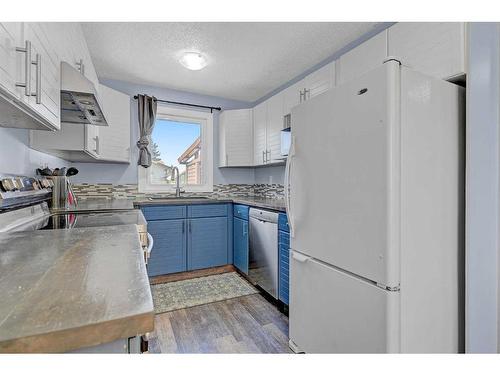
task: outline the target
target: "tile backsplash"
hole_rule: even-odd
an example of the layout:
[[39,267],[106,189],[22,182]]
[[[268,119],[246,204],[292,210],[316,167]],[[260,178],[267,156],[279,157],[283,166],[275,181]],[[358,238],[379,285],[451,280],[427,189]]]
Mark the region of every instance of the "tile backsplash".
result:
[[[139,199],[154,195],[155,197],[162,196],[171,196],[173,193],[156,193],[152,194],[140,193],[136,184],[91,184],[84,183],[80,184],[73,184],[73,188],[76,195],[79,199],[98,198],[114,199],[118,198],[125,199]],[[216,197],[231,196],[254,197],[276,199],[284,199],[284,189],[283,185],[277,184],[220,184],[214,186],[213,192],[205,193],[183,193],[183,196],[209,196]]]

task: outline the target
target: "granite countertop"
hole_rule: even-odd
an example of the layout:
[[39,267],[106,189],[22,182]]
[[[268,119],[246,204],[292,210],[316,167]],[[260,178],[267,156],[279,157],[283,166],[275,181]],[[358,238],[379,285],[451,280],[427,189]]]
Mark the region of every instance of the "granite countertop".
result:
[[77,206],[73,206],[68,208],[62,209],[55,209],[51,211],[54,213],[79,212],[93,212],[113,210],[130,210],[134,209],[133,200],[127,199],[115,199],[95,198],[90,199],[79,199]]
[[170,198],[163,199],[160,197],[152,199],[147,198],[135,200],[134,205],[138,206],[157,205],[202,204],[225,203],[232,203],[243,204],[254,207],[269,209],[285,212],[286,211],[284,199],[276,199],[262,198],[250,196],[237,196],[227,195],[229,196],[209,197],[183,197],[178,199]]
[[242,204],[254,207],[261,208],[270,209],[284,212],[286,211],[285,200],[283,199],[272,199],[268,198],[250,197],[242,197],[234,196],[232,199],[233,203]]
[[195,197],[183,196],[180,198],[170,197],[166,198],[161,196],[157,196],[159,197],[135,199],[133,202],[135,206],[160,205],[183,205],[202,204],[225,203],[233,203],[232,199],[219,199],[215,197],[203,197],[199,196]]
[[63,352],[100,344],[149,332],[154,329],[154,307],[136,225],[123,225],[98,228],[79,228],[68,230],[50,230],[30,232],[19,232],[0,234],[0,338],[0,352]]

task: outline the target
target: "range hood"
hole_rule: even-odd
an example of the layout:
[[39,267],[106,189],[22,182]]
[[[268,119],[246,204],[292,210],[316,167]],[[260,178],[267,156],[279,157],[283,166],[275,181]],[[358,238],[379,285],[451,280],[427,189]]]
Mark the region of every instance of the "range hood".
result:
[[101,126],[108,126],[101,106],[99,102],[99,98],[94,84],[76,69],[66,62],[61,62],[61,122],[83,124],[89,124]]

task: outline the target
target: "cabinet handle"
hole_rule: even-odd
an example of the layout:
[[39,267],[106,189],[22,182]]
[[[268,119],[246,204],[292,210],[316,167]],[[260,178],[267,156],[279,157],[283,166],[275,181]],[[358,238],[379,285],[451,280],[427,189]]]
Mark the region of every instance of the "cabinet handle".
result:
[[185,221],[182,221],[182,233],[185,233]]
[[16,47],[16,52],[26,53],[25,54],[25,83],[16,83],[16,87],[24,87],[25,89],[25,96],[31,96],[31,63],[32,65],[31,56],[31,42],[27,40],[25,42],[25,46],[24,48],[20,47]]
[[84,59],[80,59],[76,64],[78,67],[78,69],[83,76],[85,73],[85,66],[83,60]]
[[296,260],[301,263],[304,263],[311,259],[310,258],[310,257],[303,255],[294,251],[292,254],[292,258]]
[[[266,150],[266,162],[269,162],[271,158],[271,152],[270,150]],[[269,159],[267,155],[269,154]]]
[[248,224],[244,222],[243,225],[243,236],[249,235],[248,234]]
[[266,153],[263,149],[262,154],[262,160],[263,164],[266,162],[265,157]]
[[99,136],[97,136],[93,138],[95,141],[95,146],[96,146],[94,150],[99,156],[100,152],[100,149]]
[[41,56],[38,52],[36,55],[36,60],[31,62],[31,64],[36,66],[36,88],[35,93],[31,93],[31,95],[36,97],[36,104],[41,104],[41,89],[42,79],[41,81],[42,73]]
[[305,87],[304,92],[304,100],[306,100],[310,99],[310,89],[306,89]]
[[189,233],[193,232],[192,231],[191,219],[190,221],[189,219]]

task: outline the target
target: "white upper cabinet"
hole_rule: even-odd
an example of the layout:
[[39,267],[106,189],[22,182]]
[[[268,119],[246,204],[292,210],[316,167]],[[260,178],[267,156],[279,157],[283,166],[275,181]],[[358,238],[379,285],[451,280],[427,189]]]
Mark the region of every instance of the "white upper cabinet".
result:
[[282,91],[256,106],[253,110],[254,124],[254,165],[257,166],[273,163],[278,163],[283,161],[281,154],[281,132],[284,122],[284,106],[285,92]]
[[130,96],[103,85],[99,85],[99,92],[103,109],[109,126],[97,126],[98,130],[97,139],[97,146],[99,161],[106,161],[130,163],[130,147],[131,143],[130,132],[131,128],[130,117]]
[[0,125],[4,126],[34,129],[55,130],[60,129],[60,60],[55,48],[56,44],[54,39],[55,31],[55,24],[45,23],[1,23],[0,31]]
[[283,128],[284,117],[283,112],[283,91],[280,92],[267,100],[267,117],[265,163],[273,163],[281,161],[281,131]]
[[20,99],[24,94],[24,88],[16,86],[17,83],[24,79],[24,60],[20,53],[16,51],[16,47],[24,47],[23,36],[23,27],[22,23],[10,22],[0,24],[0,89],[4,91],[5,94],[10,94],[13,98]]
[[341,56],[338,60],[337,65],[337,83],[341,84],[359,76],[376,67],[382,65],[387,56],[387,32],[386,30],[371,38],[355,48]]
[[127,95],[102,85],[100,87],[101,100],[108,126],[97,126],[86,124],[78,124],[62,123],[60,132],[30,131],[30,147],[62,158],[70,161],[85,162],[130,163],[130,97]]
[[265,164],[266,152],[266,140],[267,118],[267,102],[263,102],[254,107],[253,112],[253,124],[254,146],[254,165],[261,165]]
[[[100,157],[101,150],[100,133],[101,127],[87,124],[85,125],[80,125],[84,130],[84,137],[83,150],[87,154],[96,159]],[[70,127],[76,124],[64,124],[64,126]],[[80,161],[77,156],[74,161]],[[62,143],[61,148],[64,149],[64,145]],[[75,157],[71,155],[69,160],[73,159],[70,159]]]
[[[62,60],[76,68],[94,84],[99,94],[103,111],[108,123],[107,127],[96,126],[87,124],[62,123],[59,131],[51,132],[31,131],[30,136],[30,147],[58,156],[70,161],[91,162],[107,162],[130,163],[130,97],[122,93],[100,85],[91,59],[81,27],[78,23],[26,23],[24,29],[32,41],[33,53],[39,53],[42,57],[42,91],[40,107],[38,111],[44,113],[48,116],[57,114],[58,118],[60,113],[60,64]],[[55,113],[55,103],[57,103],[57,110]]]
[[252,166],[254,153],[253,146],[253,109],[240,109],[238,110],[226,110],[221,113],[219,119],[219,166],[223,167],[246,166]]
[[91,125],[62,123],[60,131],[50,132],[34,130],[30,131],[30,147],[37,150],[62,158],[69,161],[80,162],[87,162],[94,161],[98,157],[99,147],[98,141],[99,127]]
[[278,94],[283,95],[283,110],[282,115],[286,115],[291,113],[291,109],[302,102],[322,93],[335,86],[336,78],[336,63],[333,61],[308,75],[300,81],[290,86]]
[[404,22],[395,24],[388,29],[388,45],[389,56],[393,56],[401,60],[403,64],[417,71],[442,79],[452,79],[462,75],[466,72],[465,33],[465,23],[453,23],[449,22],[437,23]]
[[56,129],[60,129],[60,59],[56,49],[55,41],[53,37],[57,31],[54,23],[24,23],[24,33],[25,39],[31,41],[32,49],[32,59],[35,64],[31,76],[31,86],[33,94],[29,104],[34,110],[53,124]]
[[335,62],[332,62],[313,72],[307,76],[302,80],[302,84],[304,88],[303,100],[307,100],[324,92],[335,86]]
[[283,95],[283,115],[291,114],[291,109],[296,105],[300,104],[301,97],[303,97],[303,90],[304,88],[303,81],[300,81],[292,85],[282,91]]

